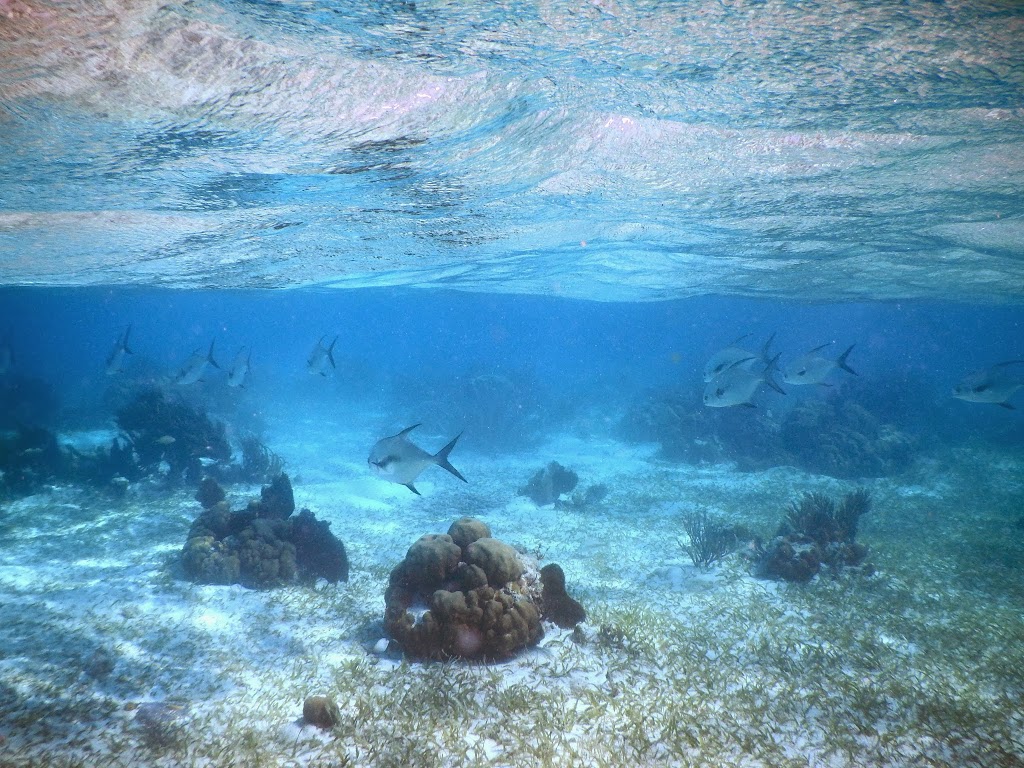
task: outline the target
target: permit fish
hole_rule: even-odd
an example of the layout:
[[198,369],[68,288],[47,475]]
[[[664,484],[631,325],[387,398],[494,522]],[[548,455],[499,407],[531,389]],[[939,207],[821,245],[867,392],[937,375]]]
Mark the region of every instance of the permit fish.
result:
[[709,382],[729,368],[736,364],[740,364],[748,370],[754,367],[755,361],[760,360],[766,364],[769,360],[769,348],[775,336],[774,331],[762,347],[760,354],[753,353],[738,346],[739,342],[751,335],[746,334],[738,338],[725,348],[715,353],[705,364],[703,372],[703,381]]
[[428,453],[410,441],[407,435],[420,424],[414,424],[395,435],[381,439],[373,447],[368,458],[368,464],[380,478],[403,485],[418,495],[421,495],[414,485],[416,478],[427,468],[435,464],[443,468],[464,482],[468,482],[457,469],[450,464],[448,457],[461,435],[457,436],[435,454]]
[[215,340],[212,340],[208,351],[205,356],[198,350],[194,351],[184,364],[179,372],[174,378],[174,383],[180,385],[188,385],[200,381],[208,365],[212,366],[219,369],[220,367],[213,358],[213,353]]
[[246,353],[246,347],[242,347],[236,355],[229,372],[227,382],[229,386],[244,388],[248,377],[251,372],[250,359],[251,361],[251,349]]
[[778,354],[759,371],[745,366],[752,358],[744,358],[736,361],[711,381],[706,384],[703,397],[705,407],[724,407],[739,406],[754,407],[751,400],[762,384],[766,384],[781,394],[786,394],[772,377],[777,368]]
[[133,354],[133,352],[128,346],[128,341],[132,326],[133,325],[129,324],[122,335],[117,340],[113,348],[107,358],[105,366],[105,373],[108,375],[114,375],[120,372],[122,369],[126,354]]
[[328,363],[332,369],[336,368],[333,352],[334,347],[338,339],[337,335],[329,346],[324,347],[324,341],[327,336],[322,336],[318,341],[307,362],[308,370],[310,374],[318,374],[322,376],[328,376],[327,369]]
[[984,369],[973,372],[965,376],[952,391],[952,397],[971,402],[995,404],[1008,409],[1016,409],[1008,401],[1011,396],[1024,385],[1024,368],[1016,375],[1007,368],[1014,365],[1024,365],[1024,360],[1012,360],[999,363]]
[[846,360],[855,345],[851,345],[836,359],[827,358],[817,353],[829,346],[833,342],[829,342],[811,350],[788,365],[783,373],[783,379],[786,383],[794,385],[807,385],[816,384],[824,386],[832,386],[824,381],[831,372],[836,369],[841,369],[853,375],[859,375],[847,364]]

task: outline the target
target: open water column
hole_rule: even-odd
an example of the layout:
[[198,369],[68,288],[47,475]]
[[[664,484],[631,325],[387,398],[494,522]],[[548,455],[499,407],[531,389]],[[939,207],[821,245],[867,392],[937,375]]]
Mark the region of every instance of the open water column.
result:
[[317,0],[0,0],[0,768],[93,766],[502,767],[571,766],[1021,766],[1024,756],[1024,133],[1024,7],[1015,1],[590,0],[429,2]]

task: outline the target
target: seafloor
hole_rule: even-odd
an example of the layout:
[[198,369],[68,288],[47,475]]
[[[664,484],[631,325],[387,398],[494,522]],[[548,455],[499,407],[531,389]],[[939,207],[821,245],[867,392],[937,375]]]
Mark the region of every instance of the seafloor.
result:
[[[199,506],[188,492],[136,486],[123,501],[66,486],[0,506],[0,757],[1,766],[741,766],[1024,766],[1024,516],[1024,458],[977,447],[935,452],[904,477],[866,481],[874,502],[857,537],[869,545],[875,574],[820,575],[805,586],[754,579],[741,552],[704,574],[695,570],[679,545],[681,512],[699,505],[770,536],[788,504],[809,489],[839,495],[855,485],[786,468],[756,473],[664,462],[655,448],[559,434],[530,452],[488,457],[458,447],[451,458],[470,484],[432,468],[417,482],[422,497],[370,477],[364,460],[382,418],[354,412],[271,426],[267,442],[286,459],[299,506],[307,506],[345,541],[353,569],[348,583],[258,591],[237,587],[196,586],[180,578],[175,559]],[[571,592],[585,604],[590,618],[578,634],[548,625],[541,646],[502,664],[408,663],[377,655],[387,574],[421,533],[442,532],[462,514],[484,518],[497,536],[541,560],[563,565]],[[539,508],[515,492],[535,470],[554,459],[578,471],[582,483],[606,483],[611,491],[602,502],[582,509]],[[343,720],[332,733],[302,724],[302,702],[312,692],[334,695]],[[98,657],[114,660],[110,676],[89,674]],[[258,489],[235,486],[228,493],[237,507]],[[448,437],[427,433],[416,438],[428,448]]]

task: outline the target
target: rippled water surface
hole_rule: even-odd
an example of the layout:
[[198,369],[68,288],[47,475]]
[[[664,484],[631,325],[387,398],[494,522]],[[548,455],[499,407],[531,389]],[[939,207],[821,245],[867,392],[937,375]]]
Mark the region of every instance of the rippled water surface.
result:
[[603,299],[646,299],[711,292],[814,298],[926,297],[1016,300],[1024,283],[1021,248],[1024,168],[1024,10],[1015,2],[520,2],[67,2],[2,0],[0,7],[0,276],[6,284],[140,283],[178,286],[437,285],[488,291],[547,292]]

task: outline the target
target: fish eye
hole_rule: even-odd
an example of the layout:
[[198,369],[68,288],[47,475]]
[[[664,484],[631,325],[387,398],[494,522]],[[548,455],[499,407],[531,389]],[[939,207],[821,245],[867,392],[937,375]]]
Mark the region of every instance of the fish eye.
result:
[[719,397],[723,395],[725,390],[719,387],[716,391],[716,396],[720,396]]
[[973,392],[978,393],[980,393],[986,391],[989,387],[989,385],[985,384],[983,384],[973,388]]

